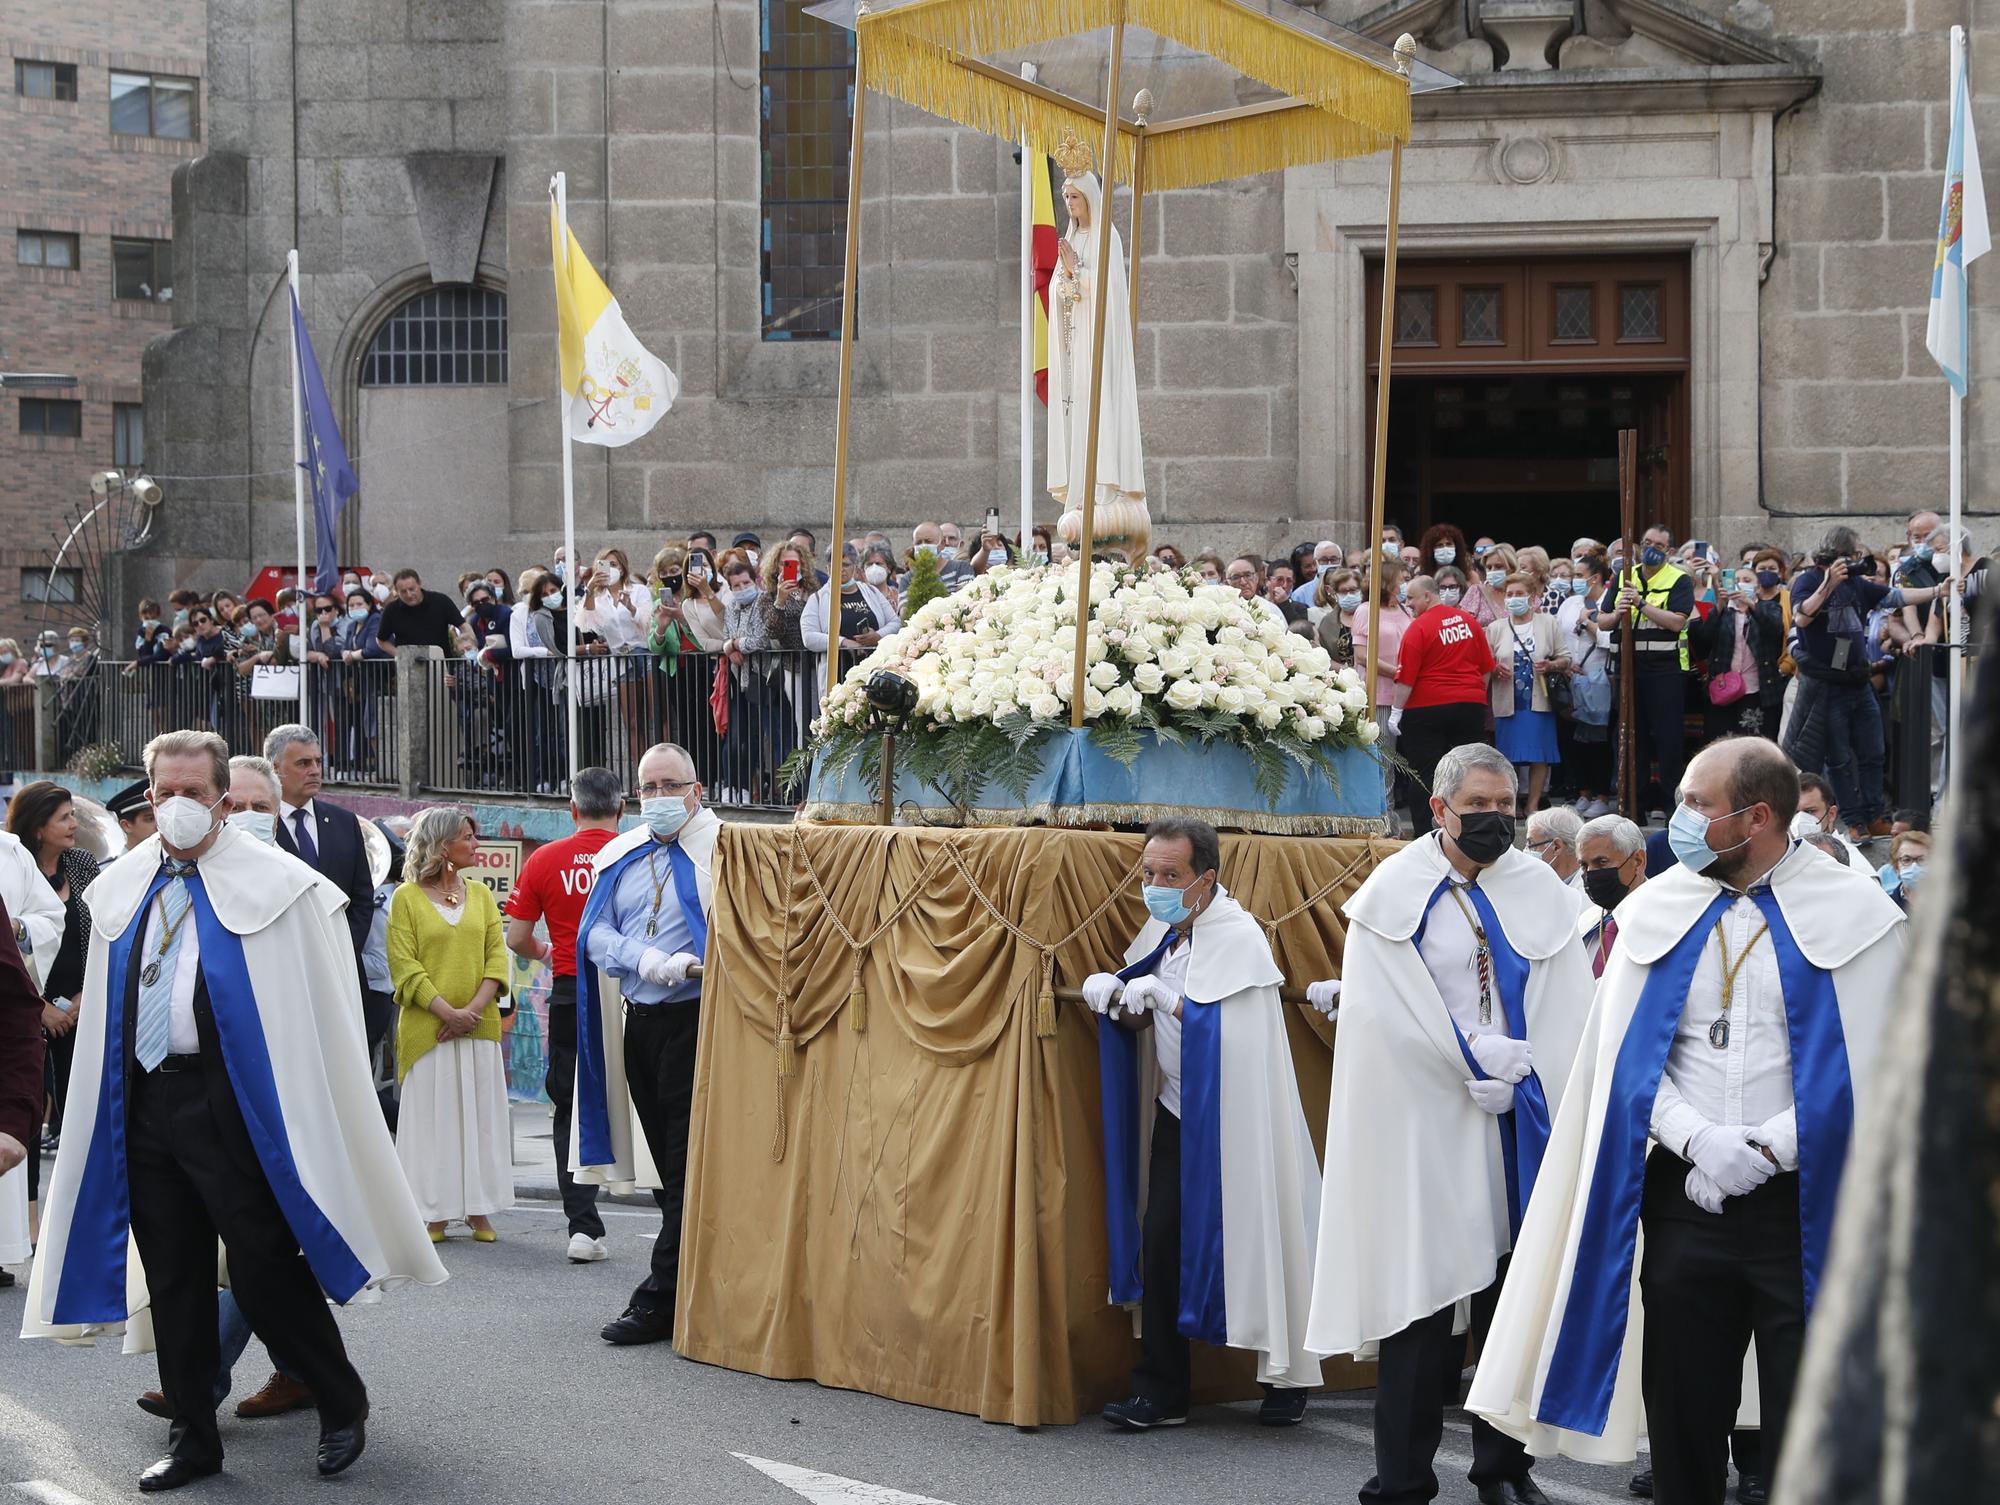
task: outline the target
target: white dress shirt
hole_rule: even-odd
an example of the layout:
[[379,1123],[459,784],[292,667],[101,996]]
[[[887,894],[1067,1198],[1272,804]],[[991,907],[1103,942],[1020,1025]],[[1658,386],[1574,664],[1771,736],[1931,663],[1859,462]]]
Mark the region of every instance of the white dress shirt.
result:
[[294,806],[280,799],[279,820],[289,838],[296,843],[298,836],[298,828],[294,818],[298,811],[303,810],[306,816],[306,828],[310,834],[316,851],[319,845],[316,811],[310,799],[302,806]]
[[[1166,1011],[1154,1011],[1152,1029],[1157,1060],[1161,1071],[1161,1085],[1157,1097],[1158,1103],[1179,1118],[1181,1109],[1181,1061],[1182,1021]],[[1184,996],[1186,977],[1191,956],[1191,946],[1183,939],[1162,958],[1153,975],[1178,1001]]]
[[1788,1025],[1775,947],[1769,935],[1758,936],[1766,922],[1762,912],[1749,897],[1739,897],[1721,917],[1720,926],[1732,964],[1743,958],[1728,1011],[1729,1035],[1725,1049],[1712,1046],[1708,1033],[1722,1012],[1722,961],[1714,928],[1704,945],[1675,1034],[1651,1119],[1652,1137],[1674,1153],[1684,1155],[1689,1138],[1705,1125],[1763,1128],[1758,1140],[1771,1148],[1783,1170],[1797,1169],[1797,1156]]
[[[1492,1019],[1481,1022],[1481,990],[1477,962],[1477,939],[1463,911],[1451,895],[1441,895],[1430,910],[1417,949],[1460,1032],[1468,1037],[1477,1032],[1507,1032],[1496,989],[1492,991]],[[1454,874],[1451,881],[1469,909],[1473,904],[1466,891],[1469,886]]]
[[[170,1006],[169,1054],[192,1055],[199,1051],[199,1042],[193,1007],[199,952],[196,918],[191,907],[179,928],[179,940]],[[141,970],[159,955],[163,924],[164,890],[149,902],[147,923],[142,938]]]
[[635,581],[626,583],[614,592],[601,591],[589,597],[589,605],[580,595],[577,602],[576,623],[579,631],[595,631],[617,654],[642,653],[646,648],[653,606],[651,593],[645,585]]

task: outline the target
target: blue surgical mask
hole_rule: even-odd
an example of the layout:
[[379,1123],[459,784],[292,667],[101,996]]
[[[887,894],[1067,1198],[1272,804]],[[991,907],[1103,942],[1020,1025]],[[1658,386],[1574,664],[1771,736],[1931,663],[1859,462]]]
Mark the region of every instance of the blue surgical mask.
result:
[[1031,558],[1032,562],[1037,565],[1047,565],[1049,562],[1049,556],[1048,552],[1041,550],[1032,551]]
[[353,606],[348,608],[346,615],[349,620],[357,622],[365,621],[371,614],[366,606]]
[[[1677,806],[1668,823],[1669,844],[1676,859],[1696,874],[1705,871],[1720,855],[1746,844],[1749,837],[1724,849],[1714,849],[1708,844],[1707,833],[1714,821],[1709,817],[1683,804]],[[1753,807],[1744,807],[1713,819],[1728,819]]]
[[760,593],[759,588],[754,584],[742,588],[734,592],[734,601],[740,606],[748,606],[756,601]]
[[1409,589],[1407,584],[1402,584],[1399,588],[1398,596],[1399,604],[1406,604],[1409,596]]
[[660,796],[641,800],[641,815],[646,826],[655,836],[664,840],[673,837],[687,822],[689,814],[684,797]]
[[988,551],[987,560],[989,568],[1004,566],[1008,561],[1007,551],[1003,548],[996,548]]
[[1449,565],[1454,563],[1456,558],[1456,551],[1455,546],[1443,545],[1434,549],[1433,556],[1438,565]]
[[1152,917],[1170,925],[1178,924],[1187,919],[1192,911],[1186,902],[1185,890],[1177,887],[1146,884],[1142,890],[1145,904]]
[[950,562],[956,559],[958,552],[957,546],[951,545],[939,545],[937,552],[939,559],[944,562]]
[[1505,603],[1506,609],[1510,616],[1517,617],[1526,617],[1532,611],[1533,603],[1530,599],[1523,597],[1508,597]]
[[1572,579],[1569,583],[1569,589],[1573,595],[1585,595],[1590,589],[1589,581],[1585,578],[1578,577]]
[[1342,592],[1336,598],[1339,609],[1343,611],[1353,611],[1358,609],[1362,603],[1363,597],[1359,592]]
[[1338,570],[1342,567],[1340,561],[1329,561],[1319,564],[1316,573],[1317,577],[1323,578]]
[[565,598],[563,592],[558,591],[546,594],[543,598],[542,606],[551,611],[559,611],[563,609]]
[[1503,569],[1497,568],[1493,568],[1485,570],[1485,583],[1490,587],[1496,587],[1504,584],[1507,572]]
[[160,619],[156,617],[142,618],[141,626],[146,632],[153,632],[158,630],[162,624]]
[[1913,887],[1920,883],[1926,873],[1926,863],[1914,862],[1905,865],[1899,869],[1900,883],[1906,888]]
[[1665,551],[1656,545],[1646,544],[1642,549],[1640,557],[1642,565],[1648,568],[1656,568],[1665,563],[1667,557]]
[[271,813],[252,810],[245,810],[230,814],[225,820],[225,824],[244,830],[256,839],[268,845],[275,845],[275,817]]
[[1911,552],[1918,561],[1927,563],[1933,558],[1934,550],[1927,544],[1918,544],[1912,548]]
[[189,613],[186,608],[176,610],[173,620],[173,626],[178,629],[188,624]]
[[0,667],[11,666],[16,660],[16,654],[10,653],[0,653]]
[[566,561],[557,560],[554,565],[552,573],[557,580],[566,582]]
[[[1463,594],[1462,588],[1454,586],[1447,586],[1440,589],[1440,598],[1445,604],[1455,606],[1461,602]],[[1408,598],[1406,589],[1402,594],[1404,599]]]

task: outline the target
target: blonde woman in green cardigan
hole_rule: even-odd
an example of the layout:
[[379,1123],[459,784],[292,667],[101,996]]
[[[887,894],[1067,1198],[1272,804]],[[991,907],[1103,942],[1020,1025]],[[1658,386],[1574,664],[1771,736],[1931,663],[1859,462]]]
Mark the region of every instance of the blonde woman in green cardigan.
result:
[[440,806],[419,814],[407,840],[404,881],[390,901],[386,951],[399,1014],[397,1053],[402,1082],[397,1134],[398,1158],[434,1242],[441,1242],[447,1222],[463,1218],[479,1242],[496,1241],[488,1216],[512,1203],[511,1134],[498,1001],[509,974],[502,919],[488,886],[461,876],[476,860],[478,837],[472,818],[461,808]]

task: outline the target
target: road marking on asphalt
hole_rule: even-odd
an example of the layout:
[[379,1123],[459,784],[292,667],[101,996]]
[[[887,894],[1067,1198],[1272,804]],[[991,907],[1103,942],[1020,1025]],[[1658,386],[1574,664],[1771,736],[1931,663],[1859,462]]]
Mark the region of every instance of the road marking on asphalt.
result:
[[[1551,1499],[1567,1501],[1574,1505],[1629,1505],[1629,1496],[1621,1489],[1615,1492],[1598,1491],[1556,1480],[1539,1473],[1534,1480]],[[1324,1418],[1312,1423],[1316,1430],[1333,1433],[1372,1448],[1374,1441],[1372,1428]],[[1471,1456],[1441,1448],[1434,1457],[1441,1473],[1445,1467],[1467,1472],[1472,1466]]]
[[14,1484],[15,1491],[44,1505],[90,1505],[84,1498],[49,1480],[30,1480]]
[[741,1453],[731,1454],[815,1505],[949,1505],[934,1498]]

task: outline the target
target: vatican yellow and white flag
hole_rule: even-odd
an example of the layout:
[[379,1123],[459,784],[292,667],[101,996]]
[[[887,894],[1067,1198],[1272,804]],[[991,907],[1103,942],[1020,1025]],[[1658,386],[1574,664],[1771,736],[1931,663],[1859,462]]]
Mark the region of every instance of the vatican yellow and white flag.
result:
[[561,201],[551,198],[551,219],[565,425],[570,439],[611,448],[626,445],[646,434],[671,407],[679,391],[679,380],[669,368],[645,348],[629,328],[617,302],[567,226]]

